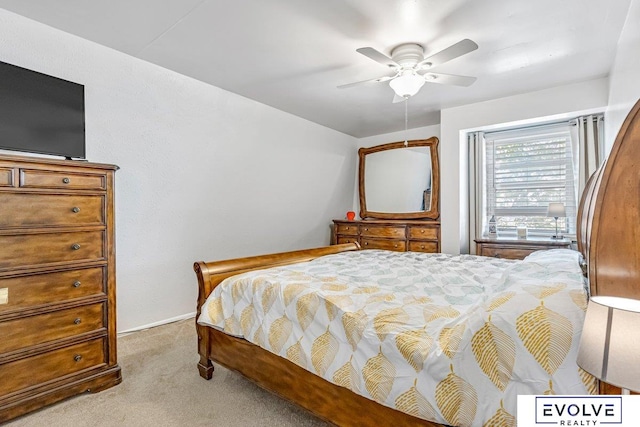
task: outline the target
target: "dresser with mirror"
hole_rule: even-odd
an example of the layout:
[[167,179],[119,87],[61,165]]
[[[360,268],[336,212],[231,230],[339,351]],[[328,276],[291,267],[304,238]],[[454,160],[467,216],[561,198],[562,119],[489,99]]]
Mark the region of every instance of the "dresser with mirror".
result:
[[383,249],[399,251],[440,252],[439,191],[439,181],[438,138],[432,137],[428,139],[397,142],[359,149],[359,182],[360,220],[333,220],[333,230],[332,243],[337,244],[355,242],[359,243],[363,249]]

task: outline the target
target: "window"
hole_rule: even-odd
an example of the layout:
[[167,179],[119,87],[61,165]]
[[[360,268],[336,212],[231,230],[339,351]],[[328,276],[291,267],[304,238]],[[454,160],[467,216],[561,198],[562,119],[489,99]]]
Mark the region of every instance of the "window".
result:
[[495,215],[499,235],[516,235],[517,226],[526,226],[530,236],[548,237],[555,234],[556,222],[554,218],[547,216],[547,210],[550,202],[562,202],[566,208],[566,217],[560,217],[557,222],[559,233],[567,235],[575,235],[577,203],[576,174],[574,170],[570,126],[569,123],[533,127],[486,133],[479,138],[480,146],[479,154],[482,158],[478,165],[478,180],[484,184],[480,186],[480,214],[478,220],[482,225],[482,234],[486,234],[488,219]]

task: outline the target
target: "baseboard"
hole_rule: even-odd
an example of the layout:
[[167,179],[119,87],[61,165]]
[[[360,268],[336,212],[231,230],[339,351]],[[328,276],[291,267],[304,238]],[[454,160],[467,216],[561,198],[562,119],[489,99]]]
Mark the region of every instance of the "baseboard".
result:
[[149,324],[143,325],[137,327],[122,331],[118,331],[117,336],[123,336],[130,333],[136,332],[155,327],[171,323],[178,321],[194,318],[197,312],[193,312],[171,318],[160,320],[162,321],[154,322]]

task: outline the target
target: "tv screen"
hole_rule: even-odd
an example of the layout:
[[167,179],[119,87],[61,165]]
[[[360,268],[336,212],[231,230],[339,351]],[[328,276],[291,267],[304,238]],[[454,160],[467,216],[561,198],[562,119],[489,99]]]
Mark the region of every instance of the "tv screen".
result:
[[0,149],[63,156],[67,158],[85,158],[84,86],[79,84],[2,62],[0,62]]

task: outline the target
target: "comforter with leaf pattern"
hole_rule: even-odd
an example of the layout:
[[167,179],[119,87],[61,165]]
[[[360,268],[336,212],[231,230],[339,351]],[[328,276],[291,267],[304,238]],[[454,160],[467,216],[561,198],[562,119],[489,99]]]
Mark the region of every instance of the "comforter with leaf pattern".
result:
[[579,368],[575,361],[587,300],[577,252],[559,249],[536,252],[522,262],[474,256],[364,250],[325,256],[309,262],[251,272],[228,278],[216,288],[202,308],[199,322],[246,339],[332,382],[385,405],[431,421],[456,426],[515,426],[517,394],[595,394],[596,380]]

